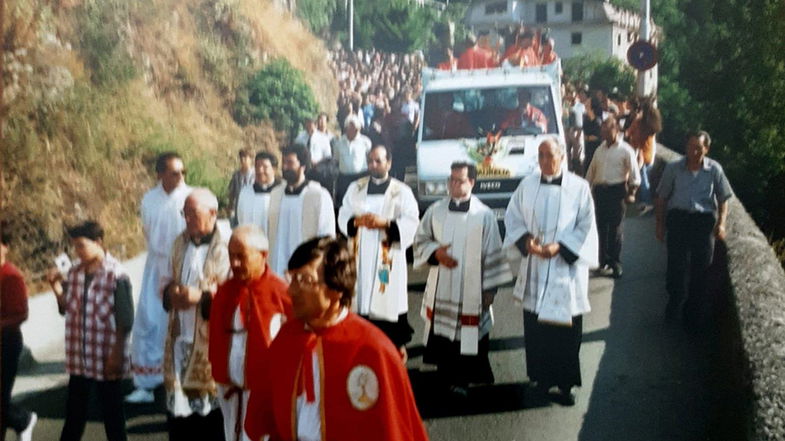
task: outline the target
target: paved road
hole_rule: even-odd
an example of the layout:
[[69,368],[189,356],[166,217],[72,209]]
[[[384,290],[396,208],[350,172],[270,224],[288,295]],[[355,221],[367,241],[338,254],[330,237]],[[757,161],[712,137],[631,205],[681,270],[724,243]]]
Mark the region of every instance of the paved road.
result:
[[[593,311],[584,319],[584,343],[581,351],[583,387],[577,390],[577,405],[568,408],[553,404],[532,403],[527,394],[527,378],[523,360],[522,315],[520,307],[513,303],[509,288],[502,290],[495,306],[497,324],[492,333],[491,360],[497,381],[495,385],[470,391],[471,405],[458,405],[432,388],[433,372],[421,364],[422,323],[417,315],[422,294],[414,289],[411,293],[410,321],[418,328],[410,352],[409,368],[421,411],[432,439],[450,441],[468,440],[501,441],[540,440],[544,441],[669,440],[725,439],[717,428],[722,415],[722,378],[713,373],[718,357],[713,332],[687,333],[677,325],[664,325],[662,318],[664,303],[664,246],[653,240],[653,217],[630,217],[626,221],[625,275],[618,282],[605,278],[592,278],[590,295]],[[22,404],[38,412],[41,419],[35,433],[36,439],[55,440],[62,426],[66,378],[63,373],[62,352],[50,351],[47,358],[22,374],[15,394]],[[130,440],[165,440],[165,423],[160,393],[157,405],[127,407]],[[105,440],[97,406],[93,402],[91,419],[84,440]]]

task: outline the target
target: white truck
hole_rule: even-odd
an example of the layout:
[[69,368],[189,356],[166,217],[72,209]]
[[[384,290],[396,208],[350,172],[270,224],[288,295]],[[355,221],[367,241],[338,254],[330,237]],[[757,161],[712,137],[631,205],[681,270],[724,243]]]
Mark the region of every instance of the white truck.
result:
[[447,195],[447,182],[452,162],[467,161],[477,164],[478,174],[473,193],[494,210],[498,219],[502,219],[509,200],[522,178],[535,171],[538,167],[537,148],[545,137],[554,136],[564,143],[564,129],[562,121],[560,63],[527,68],[503,67],[493,69],[459,70],[448,71],[425,68],[422,74],[423,92],[421,98],[422,121],[417,138],[416,193],[422,213],[433,202]]

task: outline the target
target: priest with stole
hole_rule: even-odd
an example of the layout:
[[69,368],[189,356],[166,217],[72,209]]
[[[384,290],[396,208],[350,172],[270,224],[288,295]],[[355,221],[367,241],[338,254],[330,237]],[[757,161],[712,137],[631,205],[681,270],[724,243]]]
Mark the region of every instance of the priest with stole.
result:
[[406,250],[412,244],[419,221],[419,213],[416,200],[410,188],[402,182],[389,176],[392,160],[390,150],[383,145],[377,145],[369,151],[367,159],[370,176],[361,178],[350,184],[344,197],[338,218],[340,230],[349,238],[355,252],[357,269],[356,297],[352,309],[371,321],[387,335],[405,358],[405,345],[411,340],[412,330],[407,319],[408,303],[408,288]]
[[581,385],[579,353],[582,335],[582,316],[590,311],[588,292],[589,268],[597,266],[597,231],[592,197],[588,183],[562,166],[565,155],[564,149],[555,138],[549,138],[542,142],[538,149],[540,173],[535,173],[524,179],[512,196],[505,215],[506,236],[505,247],[520,264],[512,264],[518,278],[513,293],[514,297],[523,303],[524,327],[527,373],[536,386],[537,396],[544,398],[552,386],[558,387],[558,394],[551,398],[564,405],[575,405],[571,387]]
[[495,217],[492,210],[471,194],[478,173],[474,164],[463,162],[452,163],[448,185],[450,196],[431,205],[425,213],[416,234],[414,245],[415,266],[431,265],[420,314],[426,321],[425,336],[427,340],[424,362],[436,364],[441,377],[452,394],[462,398],[467,396],[469,383],[492,383],[494,378],[488,357],[489,336],[493,323],[492,304],[498,287],[511,281],[512,277],[502,250],[502,242]]

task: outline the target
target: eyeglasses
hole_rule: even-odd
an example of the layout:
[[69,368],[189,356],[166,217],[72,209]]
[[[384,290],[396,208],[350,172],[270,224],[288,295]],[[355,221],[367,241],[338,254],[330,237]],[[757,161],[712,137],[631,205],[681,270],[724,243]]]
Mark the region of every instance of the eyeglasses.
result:
[[186,176],[187,172],[187,170],[183,169],[181,170],[173,170],[168,172],[170,175],[175,176]]
[[311,287],[315,286],[319,284],[319,280],[309,275],[297,272],[287,271],[285,274],[287,282],[291,284],[297,283],[298,285]]

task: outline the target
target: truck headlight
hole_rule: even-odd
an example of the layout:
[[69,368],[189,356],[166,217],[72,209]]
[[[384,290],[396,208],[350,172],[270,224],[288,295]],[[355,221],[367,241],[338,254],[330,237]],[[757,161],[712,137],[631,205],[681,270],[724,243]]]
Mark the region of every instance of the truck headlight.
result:
[[429,196],[444,196],[448,194],[446,182],[440,181],[427,181],[425,182],[420,182],[420,190],[422,195]]

